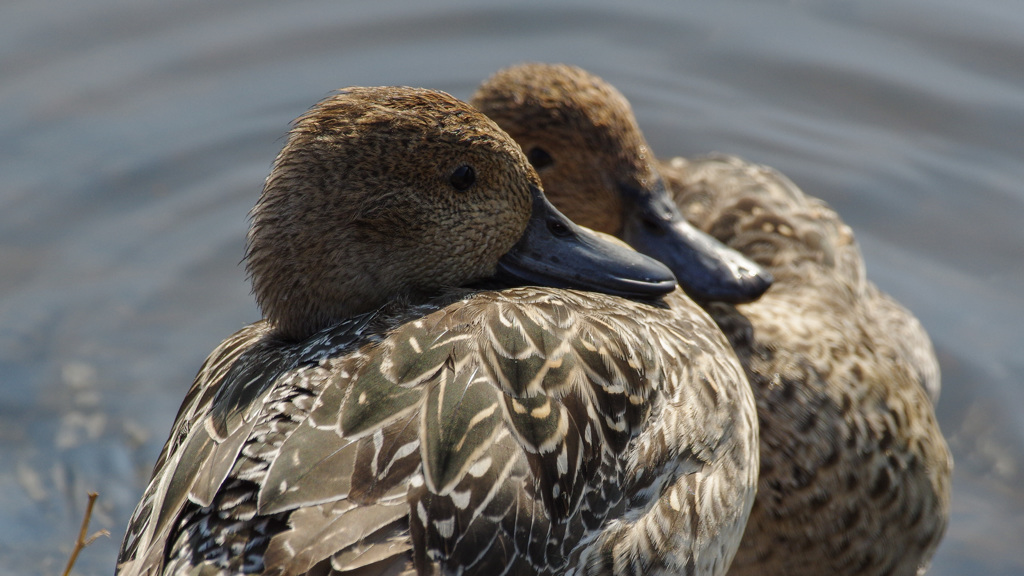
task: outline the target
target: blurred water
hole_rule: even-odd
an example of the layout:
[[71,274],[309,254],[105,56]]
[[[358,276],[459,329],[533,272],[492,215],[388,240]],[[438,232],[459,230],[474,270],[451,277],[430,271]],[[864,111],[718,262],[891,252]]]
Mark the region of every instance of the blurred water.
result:
[[392,0],[349,5],[335,2],[245,3],[18,0],[0,5],[0,431],[0,574],[59,574],[73,542],[89,489],[101,492],[93,528],[112,532],[81,554],[77,574],[109,574],[127,521],[180,401],[204,357],[222,338],[258,316],[239,263],[249,210],[291,119],[333,89],[348,85],[408,84],[444,89],[464,98],[493,70],[522,60],[563,61],[583,66],[612,82],[630,98],[653,147],[665,155],[724,151],[774,166],[837,208],[858,234],[873,279],[914,311],[933,335],[945,375],[938,415],[956,456],[953,520],[931,574],[1024,574],[1024,390],[1021,386],[1024,264],[1024,12],[1015,0],[778,1],[660,2],[486,3]]

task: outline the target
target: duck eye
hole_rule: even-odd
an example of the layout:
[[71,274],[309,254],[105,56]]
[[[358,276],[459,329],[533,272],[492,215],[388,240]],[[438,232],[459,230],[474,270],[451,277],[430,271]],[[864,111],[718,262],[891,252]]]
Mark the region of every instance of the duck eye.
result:
[[538,170],[545,168],[553,164],[554,160],[547,151],[539,147],[533,147],[527,154],[528,160],[535,169]]
[[475,181],[475,172],[473,168],[467,165],[462,165],[455,169],[450,176],[450,183],[457,191],[463,191],[469,188]]

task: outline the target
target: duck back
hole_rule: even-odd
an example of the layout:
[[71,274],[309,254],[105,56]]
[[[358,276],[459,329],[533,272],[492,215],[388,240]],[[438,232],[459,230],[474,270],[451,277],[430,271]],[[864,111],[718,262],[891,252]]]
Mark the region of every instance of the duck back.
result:
[[777,171],[726,155],[691,160],[677,159],[665,163],[661,170],[683,213],[704,230],[769,269],[777,282],[758,302],[734,306],[715,304],[706,306],[737,352],[753,387],[759,412],[761,463],[758,497],[731,574],[914,574],[924,571],[942,536],[948,522],[952,460],[933,413],[940,386],[939,369],[930,340],[915,317],[866,278],[863,261],[851,230],[823,201],[807,196]]
[[202,566],[211,573],[443,573],[584,574],[675,573],[689,566],[701,574],[722,574],[734,553],[753,499],[757,468],[757,438],[752,395],[734,354],[706,314],[677,291],[657,306],[582,291],[525,288],[476,294],[406,309],[397,306],[355,318],[300,343],[280,343],[258,322],[230,338],[206,361],[184,405],[121,551],[121,574],[181,574]]

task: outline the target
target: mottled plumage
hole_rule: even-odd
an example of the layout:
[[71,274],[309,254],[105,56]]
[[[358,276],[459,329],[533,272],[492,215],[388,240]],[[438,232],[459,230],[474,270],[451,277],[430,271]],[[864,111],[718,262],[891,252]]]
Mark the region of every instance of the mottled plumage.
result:
[[[387,281],[369,311],[325,305],[310,316],[306,308],[317,299],[299,298],[298,309],[275,299],[288,292],[261,290],[274,279],[254,278],[258,302],[275,313],[228,338],[208,357],[184,402],[124,541],[119,560],[120,574],[547,574],[723,574],[736,549],[754,497],[758,463],[755,407],[741,366],[709,316],[679,291],[643,303],[593,292],[535,287],[489,290],[457,288],[482,278],[502,253],[473,255],[469,267],[450,261],[449,280],[395,290],[408,275]],[[465,148],[489,137],[494,143],[474,160],[478,182],[490,177],[503,184],[477,192],[485,198],[510,193],[537,180],[523,156],[496,127],[444,95],[401,88],[397,97],[426,99],[398,110],[440,121],[423,143],[370,150],[367,167],[332,155],[361,154],[346,148],[351,128],[386,131],[386,126],[344,122],[319,137],[333,139],[327,159],[290,140],[267,184],[270,189],[290,179],[298,200],[288,215],[301,227],[304,215],[352,223],[351,206],[313,180],[299,178],[306,166],[288,154],[346,167],[345,187],[379,186],[390,192],[423,178],[423,195],[444,197],[445,185],[429,181],[438,163],[450,171],[452,155],[465,161]],[[517,232],[486,225],[496,219],[521,221],[530,206],[507,200],[480,201],[460,190],[456,210],[487,244],[514,245]],[[379,262],[380,254],[356,255],[352,238],[329,232],[319,266],[355,266],[354,275]],[[386,193],[372,205],[399,220],[440,220],[446,211],[426,201],[407,208]],[[299,120],[299,134],[327,115],[359,119],[359,110],[336,109],[347,98],[377,98],[373,92],[336,96]],[[290,276],[322,248],[304,242],[291,250],[310,250],[286,271],[274,263],[250,269],[256,277],[270,269],[297,290]],[[261,252],[267,261],[290,250],[253,238],[248,253]],[[281,218],[266,196],[257,207],[253,225]],[[420,243],[446,243],[446,236],[432,226],[421,226]],[[400,175],[374,168],[405,162]],[[444,107],[460,112],[460,123],[449,123]],[[315,271],[323,278],[338,278],[340,271]],[[391,238],[411,237],[408,230],[395,230]],[[476,131],[472,144],[457,136]],[[302,234],[285,231],[283,242]]]
[[925,569],[944,532],[948,520],[952,462],[931,406],[940,389],[938,365],[928,336],[912,314],[866,279],[863,260],[850,228],[823,202],[808,196],[776,171],[727,156],[660,162],[651,153],[623,96],[601,79],[577,68],[559,65],[528,64],[501,71],[482,85],[472,101],[520,143],[530,158],[544,159],[538,169],[551,201],[576,222],[619,235],[632,216],[629,191],[640,183],[652,190],[667,190],[688,220],[770,271],[776,282],[760,300],[746,304],[704,303],[736,351],[753,386],[759,416],[761,465],[758,493],[746,532],[730,574],[910,575]]

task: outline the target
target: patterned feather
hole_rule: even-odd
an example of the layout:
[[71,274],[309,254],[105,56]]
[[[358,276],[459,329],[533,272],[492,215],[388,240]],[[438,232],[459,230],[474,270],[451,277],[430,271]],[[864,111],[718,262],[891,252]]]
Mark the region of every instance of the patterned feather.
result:
[[948,523],[952,460],[932,409],[940,389],[939,368],[929,337],[915,317],[866,278],[864,262],[851,229],[823,202],[807,195],[778,171],[720,155],[691,160],[675,159],[659,168],[684,215],[713,235],[770,270],[777,282],[759,302],[734,307],[715,303],[707,308],[726,334],[745,367],[758,403],[762,459],[759,491],[744,541],[730,574],[923,574]]
[[[738,363],[706,314],[678,292],[657,306],[589,293],[532,288],[475,294],[451,304],[380,313],[322,332],[300,345],[279,345],[271,355],[256,352],[275,344],[257,324],[227,342],[208,359],[207,368],[235,358],[233,367],[201,370],[152,482],[128,532],[139,535],[121,551],[120,574],[205,573],[326,574],[330,573],[601,574],[671,573],[688,567],[719,575],[730,560],[753,498],[757,459],[753,401]],[[225,460],[232,453],[228,474],[195,474]],[[271,357],[276,368],[239,365]],[[228,424],[226,436],[217,436],[215,419]],[[671,537],[663,542],[650,539],[655,532]],[[271,377],[269,382],[251,378],[257,372]]]
[[[945,530],[949,517],[952,462],[932,408],[940,389],[939,368],[931,342],[915,317],[866,278],[865,264],[850,227],[825,203],[806,194],[777,171],[727,156],[659,161],[647,144],[627,99],[607,82],[577,67],[529,62],[499,71],[481,85],[472,102],[517,140],[535,162],[550,200],[577,223],[627,238],[673,266],[681,277],[689,267],[686,249],[665,250],[649,243],[643,230],[663,230],[675,217],[668,204],[673,201],[687,221],[771,272],[775,282],[760,299],[742,304],[704,303],[738,355],[752,386],[758,410],[761,464],[757,498],[730,575],[914,575],[924,571]],[[651,527],[649,546],[693,533]],[[697,465],[715,457],[695,449],[691,454],[670,457]],[[619,566],[628,556],[618,552],[609,558],[593,558],[594,565]],[[638,476],[654,490],[662,490],[657,472]],[[644,571],[645,548],[629,551],[637,557],[636,571]],[[682,376],[692,383],[706,382],[699,373]],[[715,395],[708,390],[703,406],[713,406]],[[668,450],[653,450],[654,460],[665,457]]]

